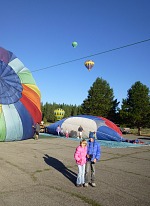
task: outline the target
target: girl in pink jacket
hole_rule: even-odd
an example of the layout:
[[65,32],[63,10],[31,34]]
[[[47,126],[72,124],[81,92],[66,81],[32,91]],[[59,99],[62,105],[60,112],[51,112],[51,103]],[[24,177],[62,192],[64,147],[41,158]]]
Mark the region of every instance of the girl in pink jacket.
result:
[[86,160],[87,148],[87,144],[86,140],[82,140],[81,139],[80,144],[76,149],[75,154],[74,152],[74,157],[78,166],[78,173],[76,182],[76,186],[78,187],[82,187],[84,184],[85,182],[84,178],[85,180],[85,166]]

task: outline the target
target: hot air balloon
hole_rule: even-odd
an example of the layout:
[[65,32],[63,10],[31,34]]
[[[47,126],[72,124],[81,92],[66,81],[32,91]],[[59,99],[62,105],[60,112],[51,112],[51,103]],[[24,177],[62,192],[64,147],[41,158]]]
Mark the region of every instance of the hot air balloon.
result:
[[11,52],[1,47],[0,48],[0,141],[11,141],[27,139],[32,138],[34,134],[34,131],[32,126],[38,122],[41,122],[42,115],[41,110],[40,91],[36,84],[34,79],[31,73],[17,57]]
[[65,112],[63,109],[59,108],[55,110],[54,109],[54,114],[57,120],[61,120],[64,116]]
[[89,71],[90,71],[94,65],[94,62],[92,60],[88,60],[84,63],[86,67]]
[[122,133],[121,132],[118,127],[114,123],[109,120],[105,118],[96,116],[88,115],[76,115],[78,116],[73,116],[66,118],[63,119],[52,124],[47,127],[47,133],[55,135],[57,135],[56,129],[59,124],[64,131],[67,129],[68,129],[70,138],[71,137],[77,137],[78,133],[78,128],[81,124],[84,129],[83,136],[83,138],[87,138],[89,135],[89,131],[94,132],[96,132],[97,139],[100,140],[116,141],[118,142],[123,141]]
[[78,43],[74,41],[73,43],[72,41],[72,45],[75,49],[77,47]]

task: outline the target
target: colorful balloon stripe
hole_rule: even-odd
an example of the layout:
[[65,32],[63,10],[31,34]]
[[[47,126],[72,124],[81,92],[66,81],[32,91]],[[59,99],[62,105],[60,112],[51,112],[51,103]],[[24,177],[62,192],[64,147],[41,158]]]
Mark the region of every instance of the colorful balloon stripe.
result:
[[8,51],[1,47],[0,48],[0,141],[10,141],[21,140],[25,139],[32,138],[34,134],[33,125],[37,122],[41,122],[42,115],[41,110],[41,96],[40,91],[36,85],[36,83],[31,73],[24,65],[12,52]]

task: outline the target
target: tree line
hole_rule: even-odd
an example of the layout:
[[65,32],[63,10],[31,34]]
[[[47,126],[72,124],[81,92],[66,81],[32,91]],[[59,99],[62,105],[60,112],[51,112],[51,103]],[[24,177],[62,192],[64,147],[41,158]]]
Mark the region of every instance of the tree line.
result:
[[43,119],[44,122],[55,122],[56,118],[54,114],[54,110],[58,108],[62,108],[65,112],[64,118],[81,114],[84,114],[104,117],[115,123],[125,127],[139,128],[140,127],[150,128],[150,91],[148,87],[139,81],[135,82],[127,92],[127,97],[122,100],[120,109],[118,105],[120,104],[114,96],[114,92],[107,81],[101,78],[97,78],[93,84],[88,91],[88,95],[81,105],[77,106],[78,105],[74,105],[51,103],[41,104]]

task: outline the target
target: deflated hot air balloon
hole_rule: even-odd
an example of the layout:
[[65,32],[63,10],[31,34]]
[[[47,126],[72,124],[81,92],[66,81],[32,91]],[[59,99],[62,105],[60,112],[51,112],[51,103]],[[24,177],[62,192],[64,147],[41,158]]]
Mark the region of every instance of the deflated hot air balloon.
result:
[[86,67],[89,71],[90,71],[94,65],[94,62],[92,60],[88,60],[84,63]]
[[64,116],[65,112],[63,109],[59,108],[55,110],[54,109],[54,113],[57,120],[61,120]]
[[72,41],[72,45],[75,49],[77,47],[78,43],[74,41],[73,43]]
[[11,141],[27,139],[32,138],[34,134],[34,131],[32,127],[34,124],[41,121],[42,113],[41,115],[40,91],[36,85],[35,81],[31,73],[23,64],[12,52],[8,51],[1,47],[0,48],[0,141]]
[[83,138],[88,138],[89,136],[89,132],[96,132],[97,139],[102,140],[115,141],[119,141],[117,142],[123,141],[122,133],[121,132],[118,127],[114,123],[109,120],[105,118],[96,116],[88,115],[80,115],[76,116],[72,116],[67,118],[65,118],[52,124],[47,127],[47,133],[55,135],[57,135],[56,129],[59,124],[64,131],[67,129],[69,132],[69,136],[72,137],[77,137],[78,133],[78,127],[81,125],[83,128],[84,129],[83,134]]

